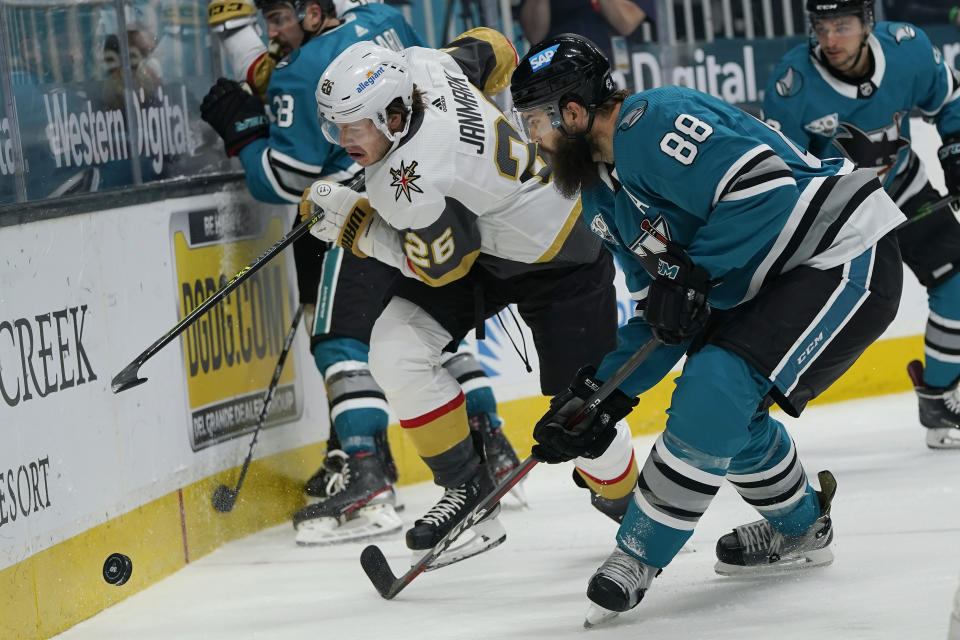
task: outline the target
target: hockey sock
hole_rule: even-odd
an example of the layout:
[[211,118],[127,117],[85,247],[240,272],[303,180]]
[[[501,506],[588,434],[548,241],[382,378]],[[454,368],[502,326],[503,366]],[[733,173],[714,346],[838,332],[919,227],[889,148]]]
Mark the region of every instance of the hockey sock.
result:
[[[485,412],[490,418],[492,429],[502,426],[502,419],[498,416],[496,398],[485,371],[472,353],[464,350],[453,354],[445,354],[441,365],[457,380],[466,396],[466,409],[468,416],[474,416]],[[461,342],[461,350],[465,344]]]
[[630,493],[637,484],[638,470],[631,439],[631,432],[625,421],[617,423],[617,435],[604,452],[596,458],[576,458],[574,461],[577,472],[592,492],[604,498],[611,500],[622,498]]
[[820,507],[816,493],[808,481],[797,454],[795,445],[783,425],[766,411],[756,413],[750,425],[750,442],[730,463],[727,478],[747,503],[751,505],[779,531],[788,535],[799,535],[808,529],[820,515]]
[[931,387],[949,387],[960,375],[960,273],[954,275],[937,287],[928,290],[930,311],[925,332],[925,349],[926,361],[923,378],[925,384]]
[[711,344],[688,358],[673,395],[666,429],[654,446],[641,471],[633,501],[625,517],[617,537],[619,545],[641,560],[655,567],[665,567],[690,537],[696,525],[722,484],[732,459],[750,443],[750,424],[759,403],[771,386],[770,381],[737,355]]
[[313,350],[318,369],[323,373],[327,388],[331,422],[344,451],[350,455],[376,450],[375,436],[386,429],[388,422],[387,406],[383,392],[373,379],[367,363],[368,345],[352,338],[331,338],[317,343]]

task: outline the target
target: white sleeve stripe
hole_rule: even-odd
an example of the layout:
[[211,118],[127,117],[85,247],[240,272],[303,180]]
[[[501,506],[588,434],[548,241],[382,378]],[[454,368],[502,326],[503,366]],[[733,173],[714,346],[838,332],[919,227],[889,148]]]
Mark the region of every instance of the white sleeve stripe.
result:
[[639,291],[634,291],[636,292],[631,291],[630,294],[631,298],[635,301],[640,301],[646,299],[649,291],[649,286]]
[[302,193],[293,194],[283,187],[278,181],[271,166],[268,155],[270,150],[268,147],[261,155],[261,162],[264,173],[267,179],[276,195],[292,203],[299,203],[301,200]]
[[954,79],[949,66],[944,61],[943,65],[945,73],[947,77],[947,91],[944,99],[938,107],[932,111],[927,111],[920,109],[921,113],[928,117],[933,116],[939,113],[947,103],[957,99],[958,91],[957,92],[958,87],[954,86]]
[[783,186],[787,186],[791,185],[796,187],[796,180],[792,177],[783,177],[778,179],[765,182],[750,188],[729,192],[722,198],[722,202],[736,201],[746,199],[754,196]]
[[743,166],[758,155],[767,151],[772,151],[772,148],[764,144],[756,147],[748,151],[729,167],[717,185],[711,205],[711,207],[715,206],[719,200],[721,195],[725,190],[731,181],[735,179]]
[[285,165],[289,170],[313,175],[320,175],[323,169],[322,165],[314,165],[302,162],[290,156],[275,150],[276,149],[269,148],[271,160],[281,165]]

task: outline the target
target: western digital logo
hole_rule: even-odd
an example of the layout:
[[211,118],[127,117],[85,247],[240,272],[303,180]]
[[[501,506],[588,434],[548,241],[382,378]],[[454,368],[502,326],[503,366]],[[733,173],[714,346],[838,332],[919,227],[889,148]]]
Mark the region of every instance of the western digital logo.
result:
[[530,64],[533,71],[537,71],[550,64],[555,54],[559,44],[558,44],[541,51],[530,59]]
[[381,66],[375,71],[369,71],[365,80],[361,81],[358,85],[356,91],[358,94],[363,92],[367,88],[374,85],[376,79],[380,77],[384,72],[384,68]]

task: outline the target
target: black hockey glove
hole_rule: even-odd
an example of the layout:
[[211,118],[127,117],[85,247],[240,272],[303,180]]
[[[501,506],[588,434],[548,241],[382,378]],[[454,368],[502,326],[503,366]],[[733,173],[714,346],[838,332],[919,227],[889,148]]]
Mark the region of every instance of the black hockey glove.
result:
[[937,152],[943,169],[946,186],[950,195],[960,195],[960,132],[953,132],[942,137],[942,145]]
[[550,408],[534,427],[533,436],[537,443],[532,448],[531,455],[539,461],[554,464],[580,457],[594,458],[603,453],[616,436],[616,423],[627,415],[638,403],[638,399],[629,397],[617,388],[593,410],[582,416],[576,424],[567,424],[570,418],[599,387],[601,383],[594,378],[595,369],[591,365],[580,369],[569,388],[554,396],[550,402]]
[[240,83],[221,77],[204,98],[200,108],[201,118],[212,126],[224,141],[225,149],[228,156],[234,156],[245,146],[256,139],[269,137],[269,122],[264,111],[264,106],[259,98],[247,92]]
[[710,286],[709,273],[703,268],[693,264],[686,252],[674,243],[669,242],[666,253],[659,255],[658,274],[650,285],[644,311],[644,318],[651,327],[654,337],[666,345],[679,345],[691,339],[704,328],[709,317],[710,309],[706,296]]

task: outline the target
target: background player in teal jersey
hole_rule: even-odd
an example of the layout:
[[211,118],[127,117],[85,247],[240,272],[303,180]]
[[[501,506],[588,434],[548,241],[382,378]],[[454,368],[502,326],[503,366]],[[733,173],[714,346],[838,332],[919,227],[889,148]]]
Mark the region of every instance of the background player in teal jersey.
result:
[[774,402],[792,416],[837,379],[894,318],[899,302],[902,274],[898,249],[891,231],[905,219],[872,174],[843,159],[820,161],[757,119],[709,95],[681,87],[657,88],[631,96],[615,91],[604,55],[585,38],[567,34],[535,45],[521,61],[510,82],[514,101],[529,136],[549,151],[554,180],[560,190],[613,193],[613,208],[597,197],[584,220],[616,252],[636,291],[638,314],[618,330],[618,349],[606,354],[596,373],[582,371],[535,427],[533,456],[550,463],[584,454],[609,438],[610,427],[590,413],[573,426],[566,422],[590,392],[652,338],[661,343],[605,403],[644,392],[662,379],[686,352],[687,358],[672,398],[667,425],[644,464],[614,550],[589,581],[589,626],[638,605],[656,575],[676,556],[725,478],[764,518],[737,528],[717,541],[718,574],[763,573],[830,563],[833,532],[828,510],[836,485],[830,472],[820,472],[820,492],[811,487],[788,432],[768,411]]
[[940,194],[931,186],[918,155],[911,149],[910,114],[915,108],[935,124],[944,142],[939,152],[949,194],[960,195],[960,101],[956,100],[960,77],[920,28],[904,23],[874,22],[873,0],[807,0],[810,17],[810,44],[796,47],[785,55],[772,75],[764,97],[764,114],[768,122],[821,158],[844,156],[877,173],[885,188],[910,221],[897,232],[903,259],[928,291],[930,312],[925,335],[926,368],[917,360],[907,367],[919,398],[920,423],[927,428],[927,444],[932,448],[960,448],[960,400],[957,396],[957,382],[960,377],[960,225],[948,206],[933,210],[928,206],[940,199]]
[[[268,123],[261,100],[248,93],[235,81],[220,79],[205,99],[201,114],[222,136],[228,154],[240,157],[251,193],[261,201],[299,203],[304,189],[319,178],[348,183],[360,169],[343,149],[328,142],[320,132],[315,95],[318,79],[331,60],[357,41],[373,40],[395,50],[423,43],[394,7],[373,3],[351,9],[339,17],[331,0],[258,0],[271,44],[269,51],[252,29],[255,12],[231,2],[211,6],[211,23],[223,26],[224,44],[236,73],[265,98],[272,117]],[[403,526],[394,509],[396,472],[386,443],[387,405],[383,393],[369,372],[368,357],[370,330],[382,308],[385,293],[398,272],[378,262],[362,260],[309,235],[293,244],[301,303],[315,307],[315,313],[304,314],[311,320],[311,352],[326,383],[333,431],[339,442],[331,445],[323,466],[306,484],[307,495],[320,500],[293,515],[299,544],[324,544],[354,540],[396,532]],[[469,353],[450,356],[444,365],[463,385],[474,426],[483,434],[492,457],[498,460],[503,473],[517,463],[516,456],[503,434],[492,391],[480,365]]]

